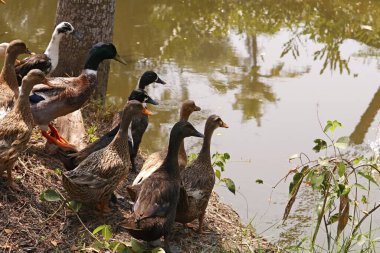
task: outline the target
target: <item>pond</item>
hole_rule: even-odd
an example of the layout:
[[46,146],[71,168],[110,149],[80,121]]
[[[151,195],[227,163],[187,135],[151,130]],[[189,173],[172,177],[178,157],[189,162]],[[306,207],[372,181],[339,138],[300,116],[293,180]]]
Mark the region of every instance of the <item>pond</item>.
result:
[[[147,89],[150,96],[159,100],[161,105],[150,109],[156,113],[150,120],[151,124],[143,139],[142,148],[148,153],[156,151],[167,145],[169,130],[178,118],[179,105],[186,99],[193,99],[203,110],[191,116],[190,120],[198,130],[203,130],[206,118],[211,114],[218,114],[229,125],[230,129],[218,129],[213,136],[212,151],[227,152],[232,156],[223,175],[234,180],[239,192],[234,196],[223,187],[217,187],[217,192],[236,209],[245,222],[252,222],[258,233],[262,233],[272,241],[289,239],[293,240],[304,231],[302,227],[310,226],[309,213],[314,211],[314,204],[309,201],[301,201],[298,205],[299,216],[295,216],[288,226],[281,225],[281,219],[288,197],[288,182],[279,184],[275,189],[271,188],[295,166],[287,161],[292,153],[304,152],[312,154],[313,139],[323,137],[317,113],[323,125],[328,120],[339,120],[344,126],[335,136],[348,135],[357,146],[352,148],[369,151],[369,145],[376,141],[380,117],[379,60],[380,3],[376,1],[291,0],[287,1],[266,0],[256,1],[209,1],[129,0],[117,1],[114,34],[114,42],[121,56],[127,60],[128,66],[112,63],[107,102],[122,106],[132,89],[136,86],[139,77],[145,70],[154,69],[168,84],[164,86],[156,84]],[[18,38],[27,42],[29,48],[37,52],[43,52],[50,38],[54,23],[56,1],[24,1],[22,5],[17,1],[9,0],[6,6],[0,7],[0,41],[8,41]],[[189,152],[196,152],[200,149],[201,141],[194,138],[185,141]],[[303,194],[307,200],[312,193],[307,190]],[[256,184],[257,179],[263,180],[264,184]],[[377,214],[376,223],[380,221]]]

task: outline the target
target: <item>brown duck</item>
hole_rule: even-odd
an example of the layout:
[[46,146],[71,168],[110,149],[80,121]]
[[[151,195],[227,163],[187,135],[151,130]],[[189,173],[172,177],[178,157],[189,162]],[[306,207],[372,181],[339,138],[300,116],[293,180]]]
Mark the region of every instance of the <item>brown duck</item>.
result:
[[18,186],[13,182],[11,172],[20,153],[24,151],[30,138],[33,126],[33,121],[29,101],[29,94],[35,84],[42,83],[49,85],[45,75],[39,70],[33,70],[28,73],[26,77],[23,78],[21,91],[13,109],[2,119],[0,121],[0,175],[6,170],[8,174],[8,183],[10,187],[16,190],[19,190]]
[[198,232],[201,233],[202,229],[203,221],[208,203],[210,197],[215,183],[215,174],[211,163],[210,146],[212,135],[215,129],[219,127],[228,128],[227,124],[223,122],[219,116],[215,115],[211,115],[206,122],[204,134],[205,136],[202,148],[197,159],[183,170],[181,174],[182,185],[185,191],[185,194],[181,194],[177,210],[176,221],[185,224],[194,220],[195,219],[199,219],[199,225]]
[[176,214],[176,209],[180,192],[180,178],[178,160],[178,150],[184,138],[189,136],[204,137],[189,122],[181,121],[176,123],[171,131],[167,156],[165,158],[162,164],[152,175],[142,182],[140,191],[137,193],[138,198],[133,208],[133,212],[131,216],[121,224],[134,238],[149,241],[153,241],[158,239],[163,235],[165,240],[165,248],[166,252],[170,251],[168,241],[168,237],[172,228]]
[[63,185],[71,199],[79,201],[88,205],[95,205],[97,209],[103,212],[109,211],[108,203],[111,195],[118,185],[127,175],[131,166],[128,144],[128,128],[133,117],[143,113],[147,115],[151,114],[140,102],[133,100],[128,102],[124,109],[120,127],[115,137],[111,143],[104,148],[92,153],[73,170],[62,174],[63,181]]
[[[139,184],[148,177],[156,170],[158,169],[163,162],[167,154],[167,150],[161,150],[163,151],[156,152],[152,154],[146,159],[140,172],[134,180],[133,185],[137,185]],[[199,111],[202,109],[196,105],[194,101],[190,100],[187,100],[183,102],[180,112],[180,121],[188,121],[191,114],[195,111]],[[180,172],[184,169],[187,163],[187,156],[184,145],[184,143],[182,140],[179,150],[178,159]]]
[[6,114],[6,112],[10,110],[13,106],[15,99],[17,99],[19,93],[19,89],[14,65],[18,55],[22,54],[26,54],[30,53],[25,44],[25,43],[20,40],[14,40],[7,46],[5,56],[5,61],[0,76],[0,118],[3,118]]

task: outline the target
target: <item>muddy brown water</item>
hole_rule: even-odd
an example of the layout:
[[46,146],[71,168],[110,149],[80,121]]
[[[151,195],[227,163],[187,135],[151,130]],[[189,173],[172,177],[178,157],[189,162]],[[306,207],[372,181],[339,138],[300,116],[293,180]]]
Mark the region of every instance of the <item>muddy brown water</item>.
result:
[[[184,99],[193,99],[203,110],[192,115],[190,120],[199,130],[203,130],[206,118],[211,114],[219,114],[231,128],[216,130],[212,142],[212,152],[227,152],[232,156],[223,175],[233,179],[239,191],[235,197],[223,187],[216,187],[219,194],[237,210],[245,222],[251,221],[255,228],[273,241],[299,238],[312,224],[307,217],[315,209],[310,192],[306,191],[304,198],[299,204],[299,212],[287,226],[280,225],[282,215],[288,196],[288,182],[280,184],[272,192],[272,187],[295,165],[288,162],[289,155],[302,151],[314,155],[311,149],[315,138],[323,137],[318,121],[317,110],[323,123],[330,119],[337,119],[345,125],[334,137],[348,134],[357,145],[351,148],[372,152],[370,146],[376,146],[380,102],[379,81],[379,21],[380,3],[373,1],[273,1],[211,1],[128,0],[117,1],[114,34],[114,42],[119,52],[128,62],[127,66],[112,62],[107,102],[122,106],[143,72],[150,69],[155,70],[168,85],[153,84],[147,89],[150,96],[160,101],[160,105],[150,109],[156,113],[150,120],[150,126],[143,140],[142,147],[148,153],[156,151],[167,145],[170,128],[178,118],[179,106]],[[8,41],[18,38],[24,40],[34,52],[43,52],[50,38],[55,18],[56,1],[23,1],[7,0],[7,4],[0,6],[0,41]],[[199,151],[201,143],[199,139],[191,138],[185,142],[190,153]],[[255,183],[256,179],[263,179],[264,185]]]

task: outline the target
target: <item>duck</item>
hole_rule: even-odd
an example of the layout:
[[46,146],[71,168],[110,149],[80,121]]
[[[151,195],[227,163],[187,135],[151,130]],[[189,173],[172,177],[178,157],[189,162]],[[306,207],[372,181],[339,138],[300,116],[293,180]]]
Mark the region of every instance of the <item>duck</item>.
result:
[[176,215],[176,209],[180,192],[180,177],[178,161],[178,153],[181,143],[185,137],[193,136],[204,138],[203,134],[197,131],[191,123],[184,121],[179,121],[173,127],[170,134],[168,152],[162,164],[152,175],[142,182],[140,191],[138,192],[137,199],[134,205],[132,214],[119,224],[119,225],[127,230],[131,236],[137,239],[147,241],[153,241],[158,239],[163,236],[164,240],[165,252],[170,252],[169,237]]
[[[141,117],[137,117],[133,119],[131,126],[132,148],[131,155],[132,165],[132,169],[135,173],[137,171],[136,166],[135,160],[144,134],[149,124],[149,118],[143,115]],[[137,90],[144,90],[146,86],[150,85],[152,83],[159,83],[164,85],[167,83],[161,79],[156,72],[150,70],[143,73],[138,82]]]
[[62,148],[67,148],[71,150],[76,150],[76,147],[68,143],[64,138],[60,136],[58,132],[50,122],[59,117],[63,116],[81,108],[90,97],[97,84],[97,70],[100,63],[106,59],[113,59],[122,63],[127,64],[117,53],[116,47],[111,43],[107,43],[99,42],[92,47],[90,51],[83,70],[79,76],[75,77],[61,77],[49,78],[50,87],[42,84],[34,87],[30,96],[31,106],[34,122],[41,128],[42,134],[49,142],[53,143]]
[[179,201],[175,221],[185,224],[197,219],[199,222],[198,233],[202,233],[202,228],[207,206],[215,183],[215,174],[211,162],[210,145],[213,132],[219,127],[228,128],[228,126],[218,115],[212,115],[208,117],[205,125],[204,136],[205,136],[201,150],[197,158],[180,173],[183,190]]
[[[73,152],[68,150],[58,149],[57,157],[63,164],[66,170],[73,170],[81,162],[85,159],[92,153],[107,146],[108,144],[112,142],[120,127],[120,122],[114,128],[105,134],[97,140],[78,152]],[[158,102],[149,96],[146,91],[140,89],[136,89],[131,92],[129,97],[129,101],[136,100],[142,103],[149,103],[154,105],[158,105]],[[130,155],[132,151],[132,141],[128,138],[129,150]],[[133,159],[131,155],[131,161]],[[133,171],[133,165],[131,170]]]
[[47,75],[53,72],[58,65],[59,57],[59,50],[60,42],[63,37],[70,35],[74,36],[78,41],[80,38],[79,34],[69,22],[61,22],[56,26],[54,30],[50,41],[44,53],[40,54],[34,54],[18,62],[15,67],[18,81],[19,85],[21,85],[21,81],[24,76],[32,69],[39,69],[43,71]]
[[[167,154],[167,150],[161,150],[163,151],[156,152],[148,156],[148,158],[146,159],[140,172],[134,180],[132,185],[138,185],[148,177],[156,170],[158,169],[164,160]],[[198,106],[197,106],[193,100],[187,100],[183,102],[180,112],[180,121],[187,121],[192,113],[196,111],[200,111],[202,109]],[[180,146],[178,156],[180,172],[184,169],[187,163],[187,156],[184,145],[183,141]]]
[[23,41],[19,40],[14,40],[7,45],[5,56],[5,61],[2,70],[0,74],[0,119],[3,118],[12,107],[19,94],[19,89],[16,76],[14,65],[18,55],[23,54],[29,54],[30,52]]
[[118,185],[128,174],[131,165],[128,147],[128,143],[127,139],[128,133],[128,128],[131,122],[132,118],[140,114],[152,115],[139,101],[133,100],[128,102],[124,108],[120,127],[113,141],[104,148],[92,153],[85,159],[73,170],[62,173],[63,186],[69,195],[70,199],[79,201],[87,205],[94,206],[102,213],[111,211],[108,205],[111,195]]
[[34,85],[42,83],[49,85],[48,81],[42,71],[38,70],[32,70],[23,78],[21,90],[13,108],[4,118],[0,120],[0,175],[5,171],[7,171],[8,177],[8,185],[11,189],[19,191],[20,189],[12,178],[12,170],[16,163],[18,156],[27,148],[27,144],[31,136],[33,125],[33,120],[29,100],[29,94]]

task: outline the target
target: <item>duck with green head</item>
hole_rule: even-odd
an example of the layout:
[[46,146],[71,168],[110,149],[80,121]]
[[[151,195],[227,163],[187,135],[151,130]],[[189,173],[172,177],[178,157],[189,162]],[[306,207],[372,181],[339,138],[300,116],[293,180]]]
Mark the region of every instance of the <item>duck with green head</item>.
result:
[[[38,85],[33,88],[30,98],[32,112],[35,124],[41,128],[43,137],[46,137],[51,142],[63,148],[75,149],[74,145],[69,144],[65,139],[60,136],[55,128],[49,123],[57,118],[68,114],[81,108],[90,97],[94,90],[97,84],[97,70],[100,63],[104,60],[109,59],[113,59],[122,63],[126,64],[124,60],[119,56],[115,47],[112,43],[105,43],[101,42],[94,45],[91,49],[81,74],[76,77],[63,77],[49,78],[49,83],[53,86],[47,86],[43,84]],[[50,128],[50,133],[48,133],[48,128]]]

